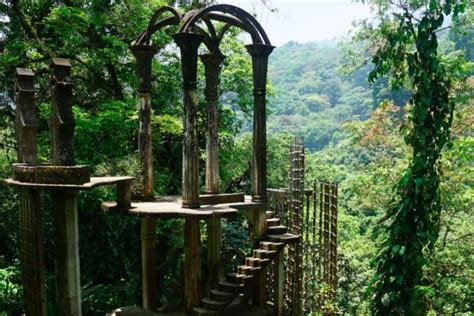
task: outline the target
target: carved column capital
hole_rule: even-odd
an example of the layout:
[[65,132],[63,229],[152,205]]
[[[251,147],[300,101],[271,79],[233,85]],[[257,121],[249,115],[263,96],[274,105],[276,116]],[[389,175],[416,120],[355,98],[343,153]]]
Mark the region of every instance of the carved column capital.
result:
[[197,79],[197,57],[198,49],[204,39],[204,35],[192,33],[178,33],[172,36],[181,51],[181,58],[183,78],[183,87],[186,89],[196,89],[197,85],[196,81]]
[[152,61],[158,50],[158,48],[154,46],[148,45],[131,45],[130,49],[136,60],[136,72],[138,83],[138,93],[149,93],[151,89]]
[[52,58],[52,62],[50,66],[52,70],[52,114],[49,123],[52,134],[53,144],[53,154],[52,163],[55,165],[75,165],[74,151],[73,147],[74,143],[74,137],[75,121],[72,109],[72,92],[71,65],[69,59],[59,58]]
[[34,73],[31,69],[17,68],[16,71],[15,96],[16,110],[16,126],[18,150],[18,162],[22,163],[35,164],[37,163],[37,132],[39,124],[37,114],[37,108],[35,104]]

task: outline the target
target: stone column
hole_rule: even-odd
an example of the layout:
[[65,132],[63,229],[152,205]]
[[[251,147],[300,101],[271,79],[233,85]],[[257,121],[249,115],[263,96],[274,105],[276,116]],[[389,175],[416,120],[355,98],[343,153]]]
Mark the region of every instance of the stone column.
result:
[[[52,192],[56,250],[56,285],[58,314],[69,316],[81,316],[81,298],[80,275],[78,219],[77,198],[77,192],[66,190],[56,190]],[[52,79],[52,115],[49,123],[52,134],[53,148],[52,165],[71,166],[75,165],[74,150],[74,134],[75,122],[72,110],[72,83],[70,75],[71,65],[69,60],[61,58],[53,58],[51,66],[53,74]]]
[[[221,54],[207,54],[200,56],[205,68],[206,87],[205,92],[207,107],[207,123],[206,146],[205,191],[209,194],[219,194],[219,154],[218,131],[218,109],[219,87],[221,68],[225,57]],[[221,222],[220,218],[212,218],[207,221],[208,247],[209,289],[213,289],[217,288],[222,272],[220,265],[220,252],[221,240],[220,236],[221,230]]]
[[140,199],[149,199],[153,198],[153,187],[154,183],[153,178],[153,165],[152,142],[152,134],[151,117],[152,115],[150,93],[151,87],[151,80],[152,62],[154,57],[157,52],[157,48],[152,46],[140,45],[133,45],[131,50],[136,59],[136,72],[138,84],[138,92],[139,100],[138,104],[139,124],[139,141],[138,145],[141,168],[141,178],[142,191],[140,194]]
[[[199,208],[199,156],[197,122],[197,71],[198,49],[203,39],[202,35],[191,33],[178,33],[173,36],[174,40],[180,48],[181,52],[182,75],[183,79],[183,89],[184,101],[183,99],[184,115],[183,168],[182,191],[182,208]],[[201,250],[200,243],[200,238],[199,221],[191,218],[187,218],[185,224],[185,308],[188,313],[199,304],[201,296],[200,289],[200,275],[201,265],[200,254]]]
[[77,197],[77,192],[69,190],[58,190],[52,192],[55,230],[56,260],[56,286],[58,301],[57,303],[58,315],[75,316],[82,316],[81,307],[80,264],[79,263],[79,243]]
[[184,266],[185,300],[185,308],[187,313],[191,313],[194,307],[199,305],[201,298],[201,286],[200,282],[201,278],[201,245],[199,224],[199,220],[194,218],[187,218],[185,222],[184,244],[185,260]]
[[275,299],[275,315],[279,316],[283,315],[284,291],[285,282],[284,263],[284,251],[282,248],[278,253],[274,263],[275,271],[274,269]]
[[197,208],[200,206],[199,199],[199,153],[198,142],[197,119],[197,110],[198,106],[197,97],[197,73],[198,49],[203,40],[203,36],[198,34],[190,33],[178,33],[173,36],[174,40],[180,48],[181,52],[181,57],[183,84],[183,92],[184,98],[183,103],[184,111],[184,119],[183,126],[184,130],[183,153],[182,195],[182,206],[185,208]]
[[218,285],[220,277],[223,277],[223,273],[222,268],[220,263],[221,261],[220,251],[221,247],[221,240],[220,236],[221,232],[221,219],[217,217],[214,217],[207,220],[208,246],[208,256],[209,280],[208,285],[209,289],[216,289]]
[[[152,114],[150,93],[151,87],[151,82],[152,62],[157,51],[156,47],[144,45],[133,45],[131,50],[136,59],[136,72],[138,84],[138,88],[139,100],[138,104],[139,122],[139,141],[138,145],[141,168],[141,191],[138,198],[142,200],[149,200],[154,198],[153,164],[152,141],[152,127],[151,120]],[[156,219],[149,217],[143,217],[141,225],[142,261],[142,288],[143,308],[152,311],[156,311],[159,297],[158,289],[157,260],[157,248]]]
[[[27,315],[36,316],[47,316],[47,301],[45,287],[45,271],[43,237],[43,227],[41,207],[41,198],[39,190],[33,189],[19,188],[20,232],[20,257],[23,274],[23,288],[26,311]],[[36,166],[37,160],[37,131],[38,127],[37,110],[35,104],[34,73],[28,69],[16,68],[16,75],[15,96],[16,110],[16,127],[18,150],[18,162]]]
[[225,57],[220,54],[207,54],[201,56],[201,60],[204,64],[205,70],[206,85],[205,92],[207,107],[207,123],[206,148],[205,191],[209,194],[215,194],[219,193],[219,155],[218,132],[218,108],[219,86],[221,67]]
[[267,202],[267,182],[266,175],[267,171],[266,152],[266,83],[268,63],[268,57],[275,47],[263,44],[254,44],[245,46],[252,58],[254,89],[254,110],[253,133],[253,152],[252,175],[252,201],[259,202]]

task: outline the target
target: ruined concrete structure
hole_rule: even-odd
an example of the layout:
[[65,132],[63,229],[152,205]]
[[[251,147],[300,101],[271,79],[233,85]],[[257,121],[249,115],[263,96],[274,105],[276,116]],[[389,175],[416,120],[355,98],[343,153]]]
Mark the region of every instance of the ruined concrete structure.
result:
[[[266,85],[268,58],[274,49],[263,29],[253,16],[238,7],[227,5],[214,5],[197,11],[192,11],[182,16],[172,7],[163,7],[154,14],[147,28],[130,47],[136,60],[139,124],[139,159],[141,164],[140,191],[132,200],[131,177],[91,177],[87,166],[76,166],[74,156],[74,116],[72,112],[72,92],[71,65],[67,59],[55,58],[51,61],[52,90],[52,114],[49,124],[53,141],[51,164],[38,164],[36,155],[36,137],[38,122],[34,97],[34,73],[27,69],[17,69],[16,99],[17,109],[18,163],[13,165],[13,175],[6,182],[19,188],[21,220],[21,258],[24,274],[25,301],[28,315],[47,315],[46,306],[44,257],[42,241],[42,216],[39,190],[45,190],[53,196],[56,254],[56,276],[58,315],[72,316],[81,315],[80,268],[78,242],[78,192],[103,185],[115,185],[117,189],[117,200],[102,203],[103,211],[141,218],[143,303],[140,309],[128,310],[132,315],[152,315],[158,312],[159,294],[157,268],[157,247],[156,220],[182,218],[185,222],[184,237],[184,314],[212,315],[223,314],[242,306],[256,306],[261,313],[269,315],[283,315],[285,276],[285,245],[298,244],[302,231],[297,230],[290,234],[287,229],[269,208],[267,195],[266,118]],[[229,27],[238,27],[250,34],[253,43],[246,46],[252,60],[254,96],[252,177],[252,195],[247,197],[242,193],[219,193],[218,105],[220,74],[225,57],[221,52],[219,46]],[[153,189],[152,112],[150,91],[152,86],[152,62],[159,49],[152,42],[152,34],[163,29],[179,29],[172,36],[181,51],[183,99],[183,138],[182,196],[155,196]],[[251,223],[251,234],[255,249],[235,272],[224,277],[221,261],[221,219],[234,216],[239,212],[245,214]],[[197,68],[200,59],[205,69],[205,94],[207,105],[205,192],[200,192],[197,105]],[[290,189],[290,203],[298,214],[304,207],[304,173],[302,144],[291,149],[294,161]],[[206,221],[208,246],[207,262],[210,272],[207,290],[201,289],[201,240],[199,222]],[[293,315],[302,315],[300,303],[291,308]],[[207,53],[198,56],[202,43],[207,49]],[[301,275],[290,275],[297,279],[302,290]],[[271,265],[273,278],[266,277]],[[215,21],[224,23],[217,31]],[[330,240],[324,235],[325,248]],[[324,269],[336,269],[326,263]],[[127,315],[127,309],[116,313]],[[296,302],[297,290],[292,300]],[[334,260],[334,253],[327,260]]]

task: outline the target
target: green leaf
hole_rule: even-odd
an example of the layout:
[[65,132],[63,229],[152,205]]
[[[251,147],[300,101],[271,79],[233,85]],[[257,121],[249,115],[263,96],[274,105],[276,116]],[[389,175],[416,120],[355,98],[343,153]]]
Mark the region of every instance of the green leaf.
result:
[[405,253],[406,247],[405,246],[401,246],[399,252],[399,253],[402,257]]

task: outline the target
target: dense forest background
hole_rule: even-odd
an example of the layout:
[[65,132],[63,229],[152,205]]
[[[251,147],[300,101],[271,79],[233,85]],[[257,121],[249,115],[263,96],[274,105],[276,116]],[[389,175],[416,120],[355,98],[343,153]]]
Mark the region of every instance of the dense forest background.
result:
[[[398,180],[411,154],[399,131],[406,119],[406,103],[412,93],[406,86],[395,92],[390,87],[390,76],[369,85],[367,78],[371,68],[363,42],[349,38],[307,43],[290,42],[276,49],[270,58],[269,77],[268,154],[269,186],[275,188],[287,186],[288,147],[293,135],[303,136],[306,147],[306,180],[308,185],[317,178],[338,182],[340,187],[339,265],[338,310],[349,315],[368,314],[369,297],[366,289],[374,273],[371,262],[383,233],[377,229],[379,221],[394,202],[393,187]],[[155,8],[174,1],[114,1],[98,0],[86,2],[66,1],[46,1],[28,5],[17,0],[0,5],[0,14],[10,18],[1,22],[1,32],[5,36],[0,57],[0,178],[7,178],[17,153],[14,137],[13,75],[15,67],[31,67],[37,72],[38,102],[40,110],[40,159],[49,160],[49,87],[48,62],[53,55],[71,58],[73,68],[77,163],[90,165],[95,175],[137,175],[137,126],[134,65],[128,46],[144,27]],[[473,11],[470,7],[460,23],[441,33],[439,51],[444,56],[460,55],[464,61],[463,71],[471,76],[464,90],[465,100],[456,109],[452,132],[452,145],[444,150],[442,162],[442,212],[440,237],[426,272],[429,282],[427,289],[432,312],[437,314],[468,315],[474,310],[474,217],[473,167],[474,142],[472,126],[474,118],[472,63],[474,54]],[[100,210],[100,201],[113,198],[113,192],[102,189],[80,194],[80,238],[83,308],[86,315],[100,315],[114,307],[140,303],[140,248],[139,223],[136,219],[104,215]],[[235,31],[224,42],[224,53],[227,57],[223,71],[220,114],[221,184],[223,191],[249,191],[251,146],[250,133],[252,91],[250,59],[242,44],[247,39]],[[179,55],[169,36],[163,32],[153,39],[163,48],[153,63],[153,147],[155,154],[155,190],[157,194],[180,194],[181,143],[182,135]],[[21,275],[18,259],[18,207],[15,190],[0,184],[0,315],[17,315],[22,310]],[[162,303],[171,306],[181,303],[182,221],[160,221],[158,225]],[[247,241],[246,223],[239,218],[224,223],[223,241],[225,256],[230,262],[245,255],[241,252]],[[54,249],[49,195],[43,195],[46,257],[48,272],[48,298],[54,298]],[[178,5],[181,11],[196,6],[182,0]],[[201,95],[201,122],[205,121],[203,95]],[[49,305],[52,313],[54,305],[52,300]],[[204,136],[200,145],[204,151]]]

